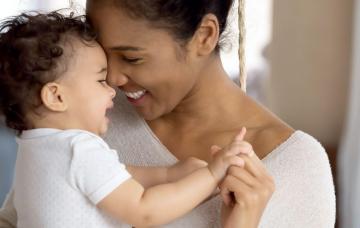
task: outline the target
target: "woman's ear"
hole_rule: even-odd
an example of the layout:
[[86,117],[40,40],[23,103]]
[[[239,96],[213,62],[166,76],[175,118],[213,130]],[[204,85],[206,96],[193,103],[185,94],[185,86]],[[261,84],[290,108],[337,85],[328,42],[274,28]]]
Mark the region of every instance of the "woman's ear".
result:
[[203,18],[190,43],[194,46],[191,48],[196,48],[196,53],[200,56],[208,55],[213,52],[217,45],[219,40],[219,23],[217,17],[213,14],[208,14],[203,17]]
[[68,105],[65,98],[65,94],[60,84],[53,82],[44,85],[41,91],[41,98],[43,105],[47,108],[52,111],[58,112],[62,112],[67,110]]

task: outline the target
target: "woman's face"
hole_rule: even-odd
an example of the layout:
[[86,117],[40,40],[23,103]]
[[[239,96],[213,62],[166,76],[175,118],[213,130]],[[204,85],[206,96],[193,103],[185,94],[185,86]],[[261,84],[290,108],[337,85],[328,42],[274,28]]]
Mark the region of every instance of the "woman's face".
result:
[[132,19],[120,10],[110,6],[96,7],[96,9],[88,8],[88,15],[99,34],[99,41],[105,50],[108,60],[108,80],[111,85],[116,86],[124,92],[130,101],[141,115],[147,120],[153,120],[173,110],[190,92],[196,83],[198,72],[198,64],[190,50],[186,51],[167,31],[163,29],[159,29],[149,26],[146,21]]

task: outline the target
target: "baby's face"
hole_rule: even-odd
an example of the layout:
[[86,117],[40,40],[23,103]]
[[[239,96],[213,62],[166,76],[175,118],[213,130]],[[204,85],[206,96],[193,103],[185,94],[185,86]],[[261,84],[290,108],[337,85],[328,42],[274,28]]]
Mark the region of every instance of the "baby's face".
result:
[[67,105],[67,109],[64,121],[68,121],[67,127],[68,126],[75,129],[80,129],[89,131],[99,135],[103,134],[107,131],[109,120],[106,116],[107,110],[113,107],[113,99],[115,95],[115,90],[107,84],[106,80],[107,72],[107,63],[105,54],[100,45],[94,42],[89,46],[84,44],[79,41],[75,41],[73,44],[73,54],[68,64],[67,71],[61,78],[59,82],[64,90]]

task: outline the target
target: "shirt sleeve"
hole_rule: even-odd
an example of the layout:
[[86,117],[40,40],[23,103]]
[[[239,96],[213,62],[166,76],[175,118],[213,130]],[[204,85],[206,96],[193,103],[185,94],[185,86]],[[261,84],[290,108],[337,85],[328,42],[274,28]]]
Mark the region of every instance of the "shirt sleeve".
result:
[[16,211],[14,207],[14,202],[13,198],[14,192],[12,189],[7,196],[0,210],[0,227],[5,228],[9,228],[16,227],[17,219],[17,215]]
[[275,178],[276,189],[264,212],[265,217],[263,217],[260,227],[295,228],[319,228],[334,227],[336,207],[334,185],[328,157],[323,147],[313,138],[308,135],[303,135],[298,139],[280,153],[272,157],[272,163],[266,167],[271,170],[272,174]]
[[96,205],[109,194],[125,181],[129,179],[131,176],[127,171],[124,164],[119,163],[117,151],[111,150],[108,146],[100,137],[93,135],[88,135],[84,133],[75,138],[72,142],[72,156],[70,168],[70,181],[72,185],[88,197],[91,202]]
[[326,152],[319,142],[307,134],[307,144],[302,148],[298,144],[298,149],[303,155],[298,157],[297,162],[298,178],[302,174],[304,178],[299,178],[297,183],[293,187],[294,196],[293,199],[293,206],[297,206],[299,208],[297,218],[303,218],[298,220],[298,227],[320,228],[321,227],[335,227],[336,209],[336,200],[334,187],[334,183],[329,160]]

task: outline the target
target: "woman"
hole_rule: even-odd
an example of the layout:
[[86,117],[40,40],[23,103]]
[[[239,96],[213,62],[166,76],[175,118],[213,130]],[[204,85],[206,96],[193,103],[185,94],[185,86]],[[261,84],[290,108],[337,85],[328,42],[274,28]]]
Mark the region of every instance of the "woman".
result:
[[[249,129],[245,139],[252,144],[257,156],[247,157],[245,168],[232,167],[221,185],[221,196],[213,197],[186,216],[168,225],[168,227],[284,227],[333,227],[335,219],[335,201],[333,183],[328,159],[324,150],[315,139],[303,132],[294,130],[244,94],[229,78],[223,68],[219,55],[219,38],[225,29],[227,16],[233,0],[200,0],[196,1],[154,0],[87,0],[87,15],[99,34],[98,40],[104,48],[108,58],[108,81],[125,93],[117,97],[110,129],[106,138],[111,147],[117,149],[122,162],[140,165],[168,165],[192,156],[207,160],[211,157],[210,147],[216,143],[215,151],[229,142],[243,125]],[[1,214],[4,222],[16,224],[11,196]]]

